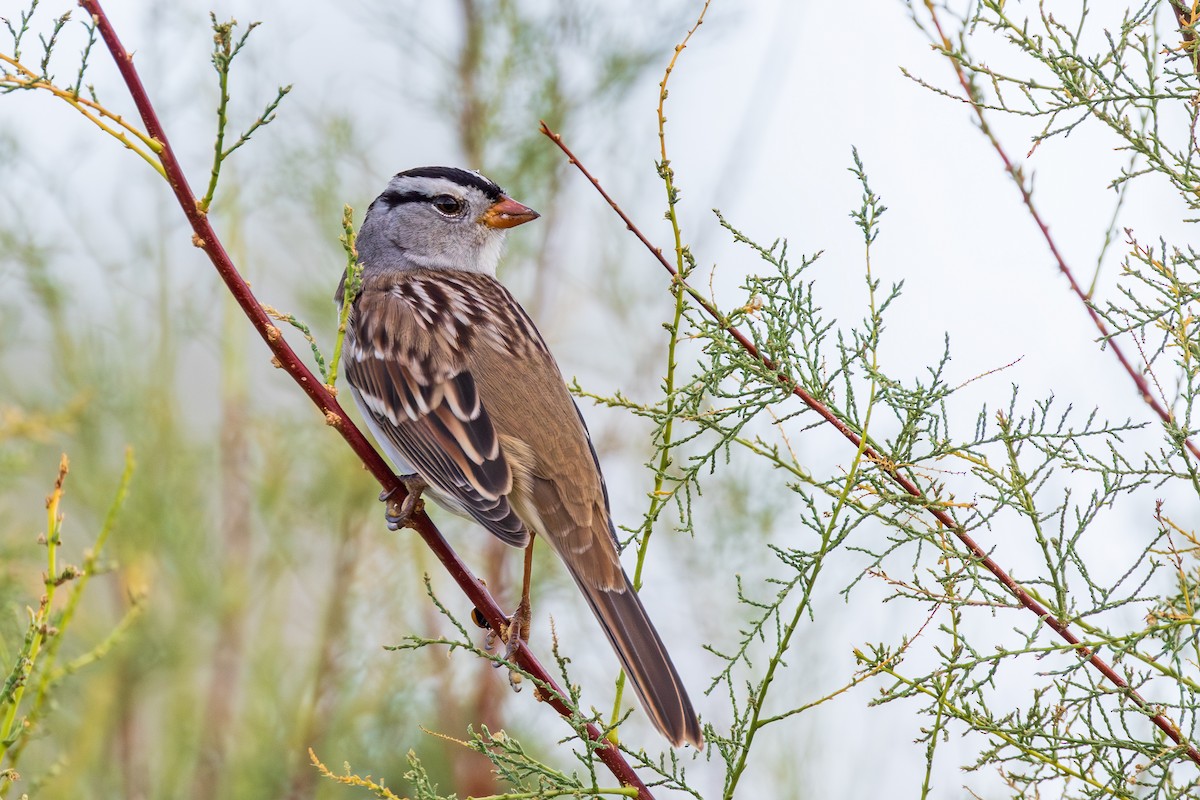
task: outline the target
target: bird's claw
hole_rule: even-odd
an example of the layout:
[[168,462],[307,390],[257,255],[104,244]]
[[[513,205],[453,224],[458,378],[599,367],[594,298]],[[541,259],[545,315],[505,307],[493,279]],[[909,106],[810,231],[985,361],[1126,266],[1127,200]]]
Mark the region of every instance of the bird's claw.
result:
[[[505,645],[503,656],[503,662],[512,663],[520,646],[527,643],[531,620],[531,615],[528,600],[524,598],[517,609],[504,626],[501,635]],[[523,675],[517,670],[510,667],[508,677],[510,686],[514,692],[520,692],[522,688]]]
[[521,644],[527,644],[531,621],[531,611],[527,596],[520,603],[501,632],[502,638],[506,645],[504,653],[505,660],[512,660]]
[[423,491],[427,488],[427,484],[417,476],[412,478],[402,478],[407,492],[403,500],[399,502],[392,499],[395,492],[395,488],[381,492],[379,500],[386,504],[385,519],[389,529],[395,531],[405,527],[411,527],[414,517],[423,511],[424,503],[421,496]]
[[[491,663],[494,668],[499,668],[503,665],[512,663],[520,646],[528,642],[528,633],[531,627],[531,607],[527,593],[522,599],[514,613],[501,624],[499,630],[494,629],[478,608],[473,608],[471,612],[472,619],[478,626],[487,630],[483,648],[490,653],[495,649],[497,640],[503,641],[505,645],[502,656]],[[509,684],[516,693],[522,690],[523,676],[519,671],[510,667],[509,672]]]

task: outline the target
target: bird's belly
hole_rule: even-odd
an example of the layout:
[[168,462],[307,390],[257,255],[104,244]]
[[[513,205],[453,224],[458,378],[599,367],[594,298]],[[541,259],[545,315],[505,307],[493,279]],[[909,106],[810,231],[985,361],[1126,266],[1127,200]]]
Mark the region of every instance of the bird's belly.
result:
[[434,486],[430,485],[422,492],[422,497],[432,499],[438,505],[444,509],[461,517],[471,519],[472,517],[463,505],[451,496],[446,494]]

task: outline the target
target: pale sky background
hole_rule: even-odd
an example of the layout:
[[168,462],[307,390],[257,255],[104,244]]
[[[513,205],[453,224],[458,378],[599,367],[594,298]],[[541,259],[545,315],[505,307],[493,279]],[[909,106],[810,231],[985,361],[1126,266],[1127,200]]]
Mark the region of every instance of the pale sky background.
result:
[[[669,149],[683,197],[679,214],[702,270],[718,266],[712,285],[725,298],[760,261],[716,226],[712,207],[760,243],[786,236],[793,255],[825,251],[812,276],[827,317],[857,323],[865,304],[862,237],[848,214],[859,206],[860,186],[848,170],[855,145],[887,210],[871,261],[883,285],[904,281],[904,295],[891,309],[881,356],[887,372],[906,379],[936,360],[948,331],[953,349],[948,381],[953,385],[1018,360],[1009,369],[977,381],[957,397],[951,418],[969,427],[978,403],[1004,407],[1014,382],[1022,387],[1022,408],[1049,394],[1079,410],[1099,406],[1106,419],[1148,421],[1147,448],[1159,437],[1152,416],[1068,289],[1020,198],[966,106],[922,89],[900,73],[901,66],[941,87],[958,88],[949,63],[931,51],[902,2],[828,3],[714,0],[710,16],[678,63],[668,103]],[[354,174],[374,169],[376,190],[344,200],[363,210],[392,173],[415,165],[460,162],[443,121],[402,99],[406,81],[384,31],[368,31],[369,19],[338,4],[220,2],[217,16],[261,20],[234,88],[243,113],[262,104],[281,82],[296,85],[280,111],[281,124],[317,124],[325,113],[350,113],[370,147]],[[869,709],[870,685],[767,732],[774,753],[796,753],[792,786],[773,786],[764,774],[742,790],[791,797],[919,796],[924,745],[912,743],[925,721],[903,703]],[[73,225],[106,225],[54,214],[53,192],[68,192],[114,208],[114,231],[137,229],[140,219],[177,214],[147,168],[47,97],[23,96],[0,101],[0,128],[36,152],[36,164],[9,174],[29,184],[42,174],[51,192],[30,199],[70,252]],[[1110,136],[1086,128],[1041,146],[1031,161],[1037,204],[1080,282],[1089,283],[1116,196],[1105,188],[1124,161]],[[577,261],[561,276],[560,303],[541,322],[567,374],[604,393],[622,385],[624,358],[606,350],[609,333],[587,328],[586,302],[595,287],[586,257],[588,242],[620,240],[629,234],[575,174],[570,208],[538,210],[578,219]],[[815,698],[835,688],[853,672],[852,648],[917,630],[923,620],[877,604],[886,587],[865,586],[843,603],[832,577],[796,659],[782,677],[799,698]],[[580,131],[568,144],[621,199],[659,245],[670,245],[654,163],[658,157],[655,111],[660,70],[654,68],[632,89],[620,112],[620,148]],[[172,42],[170,71],[150,81],[153,93],[176,91],[160,108],[198,192],[208,164],[211,95],[183,101],[199,82],[209,81],[207,22],[201,18],[190,41]],[[704,715],[720,703],[699,693],[714,665],[693,628],[671,624],[671,589],[685,589],[697,579],[658,564],[647,599]],[[934,797],[962,797],[966,785],[986,797],[1000,796],[995,775],[960,772],[983,741],[954,730],[940,755]],[[1173,194],[1147,182],[1132,187],[1121,225],[1182,240],[1182,206]],[[1153,493],[1119,505],[1097,528],[1089,549],[1121,561],[1126,535],[1139,541],[1152,524]],[[111,3],[111,15],[144,71],[163,53],[144,43],[153,26],[133,4]],[[457,44],[454,7],[425,2],[413,16],[434,48]],[[275,140],[269,127],[235,158],[241,183],[275,186],[264,165]],[[847,466],[854,450],[824,432],[811,432],[793,439],[803,460]],[[623,268],[636,279],[667,287],[662,269],[630,240]],[[1031,128],[995,115],[991,120],[1012,158],[1025,157]],[[631,520],[641,505],[637,481],[609,473],[618,511]],[[90,255],[102,260],[134,258],[114,235],[110,253],[77,253],[80,282],[101,280]],[[992,546],[1001,564],[1020,565],[1027,544],[996,530]],[[1108,252],[1099,294],[1111,297],[1124,248],[1119,240]],[[619,414],[581,405],[597,428],[622,424]],[[700,762],[688,769],[714,792],[717,771]],[[93,79],[111,81],[111,68],[98,46]],[[289,288],[265,282],[254,286],[266,303]],[[182,3],[169,17],[200,16],[208,7]],[[121,177],[133,172],[154,189],[131,192]],[[644,336],[659,336],[666,303],[660,317],[645,321]],[[180,269],[210,270],[197,252]],[[636,3],[625,10],[633,30],[640,24]],[[330,753],[330,764],[352,756]],[[104,96],[120,95],[109,81]]]

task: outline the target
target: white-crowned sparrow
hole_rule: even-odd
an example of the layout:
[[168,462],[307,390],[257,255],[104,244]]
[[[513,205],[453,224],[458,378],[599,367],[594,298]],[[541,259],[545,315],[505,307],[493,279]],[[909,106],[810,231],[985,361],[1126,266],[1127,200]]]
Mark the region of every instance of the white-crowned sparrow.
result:
[[[685,741],[702,748],[702,731],[682,682],[621,565],[605,486],[585,424],[565,385],[557,365],[532,320],[494,276],[507,229],[535,219],[538,213],[506,196],[496,184],[476,173],[448,167],[423,167],[397,174],[369,208],[356,240],[363,281],[351,311],[345,339],[345,376],[373,435],[413,490],[426,492],[442,507],[474,519],[509,545],[525,546],[534,532],[544,538],[567,566],[609,639],[652,722],[676,747]],[[411,510],[411,504],[389,520],[395,524]]]

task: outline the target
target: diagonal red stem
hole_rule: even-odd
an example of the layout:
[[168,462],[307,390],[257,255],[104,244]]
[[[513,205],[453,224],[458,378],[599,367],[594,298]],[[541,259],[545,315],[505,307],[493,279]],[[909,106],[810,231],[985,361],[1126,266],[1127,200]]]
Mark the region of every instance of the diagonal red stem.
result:
[[[325,385],[307,368],[271,321],[234,265],[210,224],[207,215],[199,210],[184,174],[132,60],[134,55],[125,50],[98,0],[80,0],[80,5],[91,15],[116,63],[149,134],[163,147],[159,156],[174,194],[194,232],[193,242],[204,251],[242,309],[274,355],[279,366],[299,384],[325,417],[327,423],[338,431],[385,491],[397,492],[396,498],[404,498],[405,488],[398,478],[348,417]],[[426,515],[422,512],[415,521],[415,528],[469,599],[496,631],[507,619],[500,606],[452,549]],[[652,800],[652,795],[616,746],[604,740],[598,727],[589,724],[585,729],[592,742],[602,742],[596,749],[597,755],[623,785],[636,788],[640,800]],[[523,642],[513,655],[513,660],[536,680],[550,687],[552,694],[546,701],[559,713],[569,717],[570,711],[554,694],[567,696]]]
[[[966,100],[972,107],[981,130],[990,142],[1019,191],[1023,201],[1049,248],[1060,270],[1068,281],[1071,290],[1083,304],[1100,335],[1134,383],[1142,399],[1164,423],[1174,425],[1174,416],[1155,395],[1145,376],[1126,355],[1111,334],[1088,294],[1079,284],[1058,248],[1048,226],[1033,203],[1032,192],[1024,179],[1021,168],[1012,161],[990,127],[959,59],[954,56],[952,45],[942,28],[935,10],[929,7],[933,23],[942,42],[942,52],[950,59],[958,79],[966,94]],[[1200,448],[1190,438],[1184,438],[1182,444],[1196,459],[1200,460]],[[1185,41],[1192,42],[1188,35],[1192,29],[1183,27]],[[1179,16],[1179,10],[1172,2],[1172,7]]]
[[[654,247],[636,225],[567,147],[560,136],[542,122],[541,131],[557,145],[620,217],[627,227],[650,251],[675,280],[684,286],[704,310],[711,317],[754,358],[776,373],[776,379],[834,427],[869,459],[879,466],[901,489],[914,498],[925,499],[921,489],[869,444],[864,445],[860,436],[826,406],[797,384],[788,376],[780,372],[772,360],[762,355],[748,337],[735,327],[709,302],[685,284],[674,266],[664,257],[660,248]],[[1156,713],[1149,703],[1089,647],[1083,645],[1067,624],[1056,617],[1022,587],[944,510],[930,503],[925,503],[926,510],[942,525],[954,533],[976,560],[1010,591],[1020,604],[1034,613],[1115,686],[1148,717],[1150,721],[1181,747],[1191,760],[1200,766],[1200,752],[1191,744],[1185,741],[1177,727],[1162,713]]]

